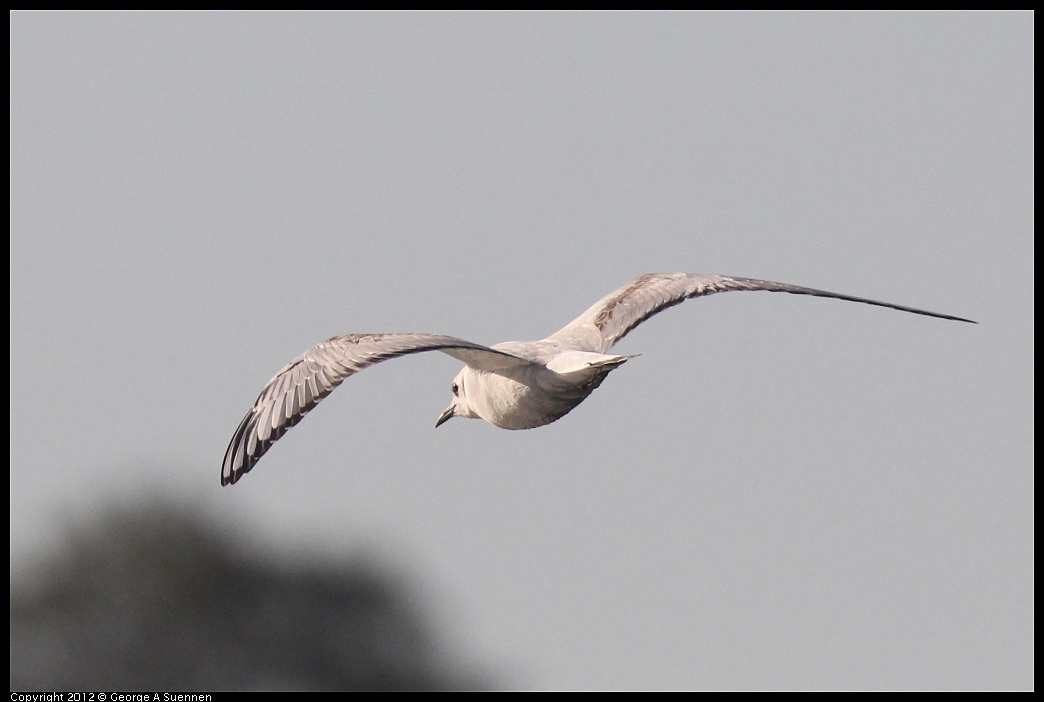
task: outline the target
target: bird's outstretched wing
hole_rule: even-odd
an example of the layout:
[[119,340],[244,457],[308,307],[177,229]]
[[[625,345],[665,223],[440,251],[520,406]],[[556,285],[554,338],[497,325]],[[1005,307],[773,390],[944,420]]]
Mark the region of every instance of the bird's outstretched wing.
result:
[[975,323],[971,320],[895,304],[778,282],[720,275],[685,274],[654,274],[640,276],[597,302],[577,318],[546,339],[579,350],[604,353],[635,327],[656,314],[687,299],[727,291],[769,291],[831,298],[890,308],[906,312],[944,319]]
[[392,358],[425,351],[441,351],[477,369],[490,371],[529,364],[527,360],[511,354],[450,336],[427,334],[354,334],[335,337],[320,343],[299,356],[278,372],[265,386],[251,409],[241,421],[226,451],[221,476],[222,485],[234,483],[254,466],[261,457],[287,430],[295,425],[321,400],[351,375],[370,366]]

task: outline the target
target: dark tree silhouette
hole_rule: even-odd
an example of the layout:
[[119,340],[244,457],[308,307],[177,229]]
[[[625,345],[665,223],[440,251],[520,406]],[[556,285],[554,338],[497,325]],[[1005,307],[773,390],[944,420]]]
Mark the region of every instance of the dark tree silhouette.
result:
[[168,506],[154,506],[134,513],[120,512],[73,536],[61,557],[34,570],[27,580],[11,588],[11,690],[407,690],[474,689],[488,686],[477,675],[443,668],[432,633],[409,603],[409,590],[372,566],[361,564],[286,565],[243,555],[232,539],[215,538],[218,529]]

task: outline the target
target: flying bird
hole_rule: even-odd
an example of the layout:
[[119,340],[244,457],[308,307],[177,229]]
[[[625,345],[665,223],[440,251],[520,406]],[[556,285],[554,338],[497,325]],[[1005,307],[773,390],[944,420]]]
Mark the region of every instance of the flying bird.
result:
[[420,333],[354,334],[333,337],[314,346],[286,365],[268,382],[236,430],[225,453],[221,477],[222,486],[236,482],[255,465],[270,447],[346,378],[363,369],[389,359],[426,351],[441,351],[466,364],[451,383],[452,401],[435,422],[437,427],[454,417],[478,418],[505,429],[530,429],[557,421],[586,399],[610,372],[635,356],[606,354],[612,346],[649,317],[688,299],[728,291],[769,291],[830,298],[878,306],[931,317],[973,323],[968,319],[880,301],[777,282],[721,275],[651,274],[640,276],[596,302],[572,322],[543,340],[503,342],[490,347],[451,336]]

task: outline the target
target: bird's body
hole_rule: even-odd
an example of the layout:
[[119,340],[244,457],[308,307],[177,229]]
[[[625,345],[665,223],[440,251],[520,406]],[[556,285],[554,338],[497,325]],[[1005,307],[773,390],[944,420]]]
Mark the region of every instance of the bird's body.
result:
[[442,351],[466,364],[452,383],[453,401],[436,422],[437,427],[454,416],[479,418],[504,429],[531,429],[556,421],[583,402],[610,372],[634,356],[611,355],[604,353],[632,329],[655,314],[684,300],[719,292],[760,290],[832,298],[884,307],[932,317],[968,322],[973,320],[863,298],[782,283],[718,275],[676,274],[644,274],[603,298],[563,328],[541,341],[504,342],[490,347],[449,336],[430,334],[353,334],[334,337],[311,348],[278,372],[268,383],[238,427],[228,447],[222,468],[222,484],[234,483],[254,466],[269,447],[347,377],[369,366],[391,358],[426,351]]
[[492,347],[530,362],[496,371],[481,370],[465,366],[454,381],[456,400],[439,419],[437,426],[454,416],[480,418],[500,428],[515,430],[536,428],[556,421],[578,405],[595,390],[609,373],[631,357],[559,349],[557,344],[542,348],[532,342],[506,342]]

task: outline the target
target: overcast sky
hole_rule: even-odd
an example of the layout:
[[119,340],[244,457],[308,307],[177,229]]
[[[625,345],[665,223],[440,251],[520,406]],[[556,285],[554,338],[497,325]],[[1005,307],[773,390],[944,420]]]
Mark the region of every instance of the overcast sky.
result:
[[[1034,31],[1032,14],[468,13],[12,13],[11,21],[11,575],[52,547],[63,530],[112,503],[157,495],[197,503],[261,548],[344,559],[368,552],[411,578],[463,658],[480,661],[508,687],[570,689],[1033,688]],[[264,383],[293,356],[326,337],[351,332],[436,331],[484,343],[545,337],[632,276],[653,271],[724,273],[791,282],[973,318],[978,327],[830,300],[757,293],[729,294],[688,302],[644,324],[615,349],[638,355],[561,422],[517,433],[462,418],[433,429],[460,363],[437,352],[390,361],[348,380],[234,487],[218,486],[224,447]]]

